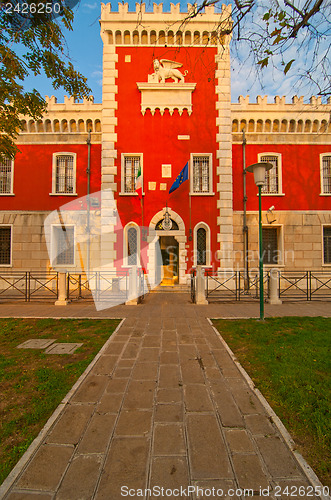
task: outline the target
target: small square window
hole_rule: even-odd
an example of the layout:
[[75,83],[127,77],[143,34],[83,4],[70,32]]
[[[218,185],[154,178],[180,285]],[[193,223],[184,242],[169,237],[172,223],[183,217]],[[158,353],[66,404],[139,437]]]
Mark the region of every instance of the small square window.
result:
[[324,264],[331,264],[331,226],[327,227],[328,226],[324,227],[323,228],[323,258]]
[[66,226],[65,227],[59,226],[53,226],[53,265],[57,266],[70,265],[74,265],[74,251],[75,247],[74,245],[75,241],[74,236],[74,227]]
[[279,241],[278,243],[279,232],[277,227],[269,227],[267,228],[262,228],[262,235],[263,249],[262,247],[263,255],[263,263],[269,265],[277,265],[280,263],[279,260]]
[[12,194],[13,188],[12,190],[13,180],[13,163],[11,159],[7,159],[0,162],[0,194]]
[[0,265],[11,265],[11,227],[9,226],[2,226],[4,227],[0,227]]
[[136,183],[139,171],[142,177],[142,155],[136,154],[126,154],[122,156],[122,185],[121,194],[136,194]]
[[212,188],[212,156],[209,154],[192,154],[191,157],[191,192],[194,194],[211,194]]
[[52,194],[63,195],[76,195],[76,153],[55,153],[53,156],[53,165],[52,188]]
[[323,155],[325,154],[321,155],[321,190],[322,194],[331,194],[331,155],[329,154]]

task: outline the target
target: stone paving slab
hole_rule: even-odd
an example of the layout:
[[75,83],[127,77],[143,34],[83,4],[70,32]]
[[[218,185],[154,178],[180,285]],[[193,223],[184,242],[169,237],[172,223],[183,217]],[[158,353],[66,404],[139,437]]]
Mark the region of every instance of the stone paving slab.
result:
[[45,351],[46,354],[70,354],[74,353],[77,349],[83,345],[82,343],[53,343],[52,345],[48,347]]
[[45,349],[55,342],[56,342],[56,339],[30,339],[26,341],[17,346],[17,348],[22,349]]
[[96,362],[64,405],[63,409],[36,446],[29,459],[0,493],[3,500],[102,500],[121,500],[121,492],[132,498],[155,499],[152,488],[174,489],[180,493],[167,498],[211,498],[210,489],[222,490],[222,498],[245,500],[244,489],[250,489],[255,496],[262,498],[261,488],[266,490],[271,500],[285,500],[285,495],[276,496],[277,487],[280,491],[287,486],[308,487],[315,478],[307,476],[297,461],[269,413],[231,357],[226,347],[206,318],[216,316],[214,306],[193,306],[185,294],[162,294],[153,294],[145,305],[119,309],[129,316],[108,342]]

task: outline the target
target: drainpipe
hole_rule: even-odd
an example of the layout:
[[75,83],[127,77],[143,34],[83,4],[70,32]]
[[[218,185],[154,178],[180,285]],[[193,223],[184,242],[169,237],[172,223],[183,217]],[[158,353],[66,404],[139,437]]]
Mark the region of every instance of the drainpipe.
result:
[[244,288],[245,292],[248,292],[250,286],[249,283],[249,273],[248,250],[248,233],[247,218],[246,207],[247,203],[246,182],[246,142],[245,129],[242,130],[243,136],[242,146],[243,156],[243,241],[244,263]]
[[90,174],[91,152],[91,130],[89,130],[88,133],[87,143],[88,149],[88,156],[86,173],[87,175],[87,233],[88,237],[87,244],[87,276],[89,279],[90,263]]

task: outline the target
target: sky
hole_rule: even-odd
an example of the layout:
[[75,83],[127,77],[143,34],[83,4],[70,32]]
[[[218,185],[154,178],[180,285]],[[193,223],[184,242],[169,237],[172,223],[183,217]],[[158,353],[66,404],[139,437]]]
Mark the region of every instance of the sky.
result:
[[[74,15],[73,31],[65,34],[69,57],[76,69],[86,76],[94,98],[94,102],[101,103],[102,99],[102,43],[100,35],[100,26],[99,22],[101,7],[100,0],[81,0],[73,9]],[[294,94],[303,95],[306,103],[313,92],[310,88],[297,89],[294,85],[295,75],[300,69],[304,55],[296,53],[296,49],[292,48],[295,61],[289,73],[285,76],[283,71],[269,67],[261,71],[257,71],[255,66],[250,59],[246,59],[247,47],[241,44],[235,52],[233,43],[231,71],[232,102],[237,102],[240,95],[250,95],[250,102],[255,102],[257,95],[268,95],[268,102],[273,102],[275,95],[286,96],[286,102],[290,103]],[[25,83],[25,87],[28,91],[35,87],[42,95],[55,96],[59,102],[63,102],[64,91],[53,89],[51,82],[44,77],[30,77]],[[129,0],[129,10],[134,10],[135,1]],[[163,4],[165,9],[169,9],[170,0],[165,0]],[[112,10],[117,10],[117,2],[112,2]],[[186,10],[186,2],[181,2],[182,10]]]

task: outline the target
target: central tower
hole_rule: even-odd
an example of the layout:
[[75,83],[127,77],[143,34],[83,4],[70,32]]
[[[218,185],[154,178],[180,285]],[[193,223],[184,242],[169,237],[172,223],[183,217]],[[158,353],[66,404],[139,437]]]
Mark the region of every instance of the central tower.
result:
[[[233,233],[231,118],[230,95],[230,63],[229,50],[231,19],[231,7],[223,5],[221,12],[215,12],[213,6],[206,7],[203,12],[196,13],[196,6],[188,4],[187,12],[181,12],[179,4],[171,6],[170,12],[164,12],[162,4],[154,4],[153,12],[146,12],[144,4],[136,4],[136,12],[129,12],[127,3],[118,5],[118,11],[111,11],[111,4],[102,4],[101,19],[101,34],[103,42],[102,176],[102,190],[113,189],[123,227],[123,238],[112,233],[104,234],[104,241],[108,259],[118,259],[123,254],[122,266],[129,265],[128,233],[136,248],[141,248],[140,231],[134,237],[132,228],[147,226],[155,230],[160,237],[173,237],[178,243],[179,249],[176,253],[179,282],[183,283],[190,269],[198,264],[224,269],[232,267]],[[169,189],[187,163],[189,179],[169,195]],[[171,229],[162,227],[162,218],[166,212],[173,222]],[[138,172],[142,181],[142,201],[135,189]],[[147,257],[147,267],[153,258],[150,253]],[[107,226],[107,216],[103,220]]]

